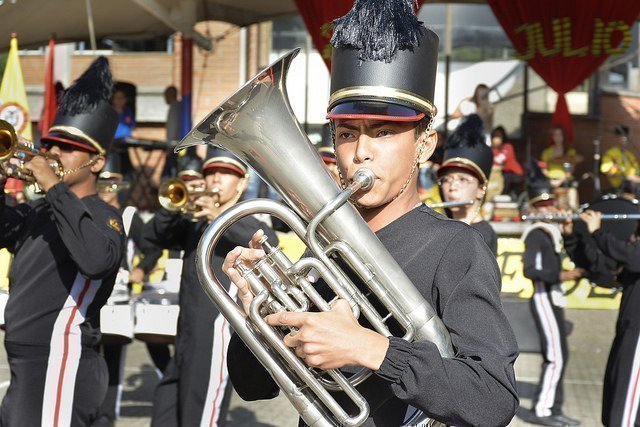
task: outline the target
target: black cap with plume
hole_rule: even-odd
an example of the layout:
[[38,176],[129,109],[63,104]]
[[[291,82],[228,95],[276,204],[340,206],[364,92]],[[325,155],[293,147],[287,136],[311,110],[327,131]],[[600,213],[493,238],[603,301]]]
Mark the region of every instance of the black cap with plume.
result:
[[413,0],[356,0],[352,10],[334,22],[332,66],[331,73],[331,96],[329,102],[329,119],[368,117],[373,116],[387,120],[417,121],[426,116],[434,116],[436,112],[433,102],[438,52],[438,37],[434,32],[424,27],[415,14]]
[[529,200],[529,206],[543,206],[553,204],[555,199],[549,178],[545,176],[537,160],[533,159],[529,164],[527,170],[527,189]]
[[465,169],[471,172],[479,179],[481,183],[486,183],[489,179],[493,162],[493,151],[486,143],[486,139],[483,129],[484,127],[482,119],[476,114],[471,114],[463,119],[459,125],[446,141],[444,148],[444,155],[442,164],[438,171],[438,175],[442,175],[448,168],[455,167]]
[[42,139],[43,144],[56,141],[80,147],[104,155],[108,150],[118,125],[118,115],[109,103],[113,84],[111,73],[107,59],[99,56],[89,67],[65,92],[58,107],[56,116],[47,136]]

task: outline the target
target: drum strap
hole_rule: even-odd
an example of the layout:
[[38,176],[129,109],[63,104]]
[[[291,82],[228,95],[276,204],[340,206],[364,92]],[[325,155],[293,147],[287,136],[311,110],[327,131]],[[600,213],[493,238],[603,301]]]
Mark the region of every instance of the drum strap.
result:
[[131,206],[127,206],[124,210],[122,215],[125,234],[128,236],[133,219],[133,217],[137,210],[135,207]]
[[521,236],[523,243],[530,232],[536,229],[541,229],[547,233],[551,238],[553,242],[555,252],[559,254],[562,250],[563,246],[563,240],[562,235],[558,227],[552,224],[542,222],[538,222],[533,224],[526,229]]

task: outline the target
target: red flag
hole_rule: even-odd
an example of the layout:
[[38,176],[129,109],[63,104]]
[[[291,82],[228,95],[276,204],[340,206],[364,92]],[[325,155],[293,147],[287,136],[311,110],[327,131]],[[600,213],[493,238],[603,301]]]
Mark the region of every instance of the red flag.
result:
[[49,42],[49,54],[46,63],[45,86],[44,103],[42,112],[38,127],[42,136],[46,135],[55,117],[57,106],[57,98],[54,75],[54,59],[55,41],[53,37]]

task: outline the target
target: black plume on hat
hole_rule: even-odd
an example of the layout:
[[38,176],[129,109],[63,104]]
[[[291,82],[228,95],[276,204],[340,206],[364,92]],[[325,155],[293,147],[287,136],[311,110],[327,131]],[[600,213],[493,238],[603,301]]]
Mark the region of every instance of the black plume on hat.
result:
[[437,174],[440,175],[449,167],[456,167],[467,169],[475,174],[482,183],[486,183],[489,179],[493,162],[493,151],[486,143],[483,128],[484,127],[482,119],[477,114],[471,114],[464,119],[447,140],[444,147],[445,150],[442,165]]
[[334,29],[331,44],[336,48],[352,48],[358,50],[360,59],[364,61],[379,61],[390,62],[394,57],[397,51],[407,49],[411,51],[420,44],[420,38],[423,32],[423,28],[413,10],[414,0],[356,0],[354,7],[344,16],[333,21]]
[[63,143],[81,148],[104,155],[108,151],[118,125],[119,120],[118,115],[109,103],[109,99],[112,91],[113,83],[107,59],[99,56],[88,68],[64,93],[57,110],[56,115],[48,134],[40,141],[45,146],[50,143]]
[[465,117],[447,140],[444,146],[445,150],[453,149],[463,147],[474,147],[477,145],[482,145],[486,146],[484,133],[483,132],[484,125],[482,119],[476,114],[472,114]]
[[108,60],[104,57],[98,57],[90,66],[64,93],[58,108],[58,112],[65,115],[75,115],[88,113],[96,109],[101,101],[109,101],[112,92],[113,82]]

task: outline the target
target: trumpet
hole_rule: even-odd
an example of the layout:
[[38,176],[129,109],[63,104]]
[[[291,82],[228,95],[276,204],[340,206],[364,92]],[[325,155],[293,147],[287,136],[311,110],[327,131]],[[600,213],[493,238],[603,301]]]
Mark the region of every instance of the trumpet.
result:
[[184,181],[178,178],[172,178],[163,182],[160,186],[158,192],[158,197],[160,205],[167,210],[173,212],[190,215],[202,209],[193,202],[195,198],[203,196],[210,196],[216,198],[214,206],[219,207],[219,189],[207,190],[203,188],[195,191],[190,191]]
[[0,120],[0,168],[2,172],[6,177],[10,177],[24,181],[28,183],[34,183],[35,180],[30,172],[24,168],[25,163],[36,156],[41,156],[50,160],[50,165],[52,169],[60,179],[64,176],[64,170],[57,156],[47,153],[40,152],[34,148],[33,142],[29,141],[18,136],[13,126],[8,122],[4,120]]
[[[543,220],[557,222],[562,222],[568,219],[575,220],[580,219],[579,214],[561,215],[546,214],[526,215],[526,214],[521,216],[522,221],[533,220]],[[640,214],[629,214],[623,213],[617,214],[602,214],[601,219],[605,221],[626,220],[640,220]]]
[[428,204],[426,205],[432,209],[447,208],[460,207],[473,205],[474,204],[474,200],[467,200],[463,201],[449,201],[439,202]]

